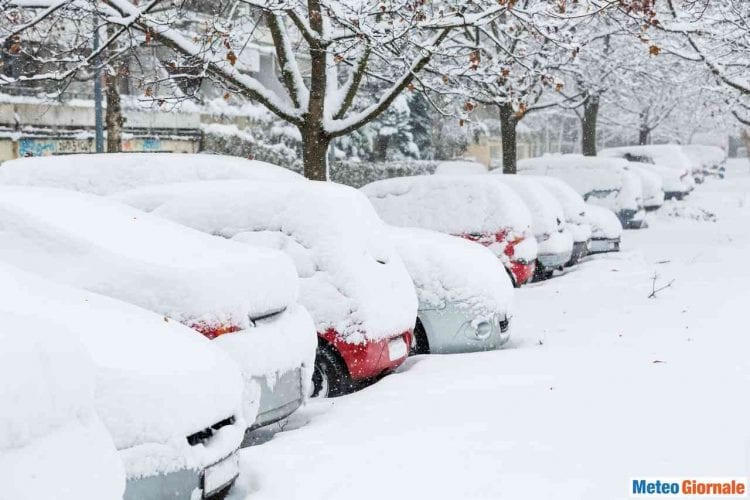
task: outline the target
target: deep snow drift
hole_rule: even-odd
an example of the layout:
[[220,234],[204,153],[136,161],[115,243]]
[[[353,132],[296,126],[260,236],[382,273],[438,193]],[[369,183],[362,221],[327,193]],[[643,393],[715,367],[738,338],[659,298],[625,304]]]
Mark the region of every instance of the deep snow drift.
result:
[[[624,233],[622,253],[593,256],[556,279],[522,288],[517,293],[512,344],[505,350],[463,355],[417,357],[407,362],[399,372],[356,394],[332,400],[314,401],[292,418],[284,431],[265,444],[243,450],[241,483],[231,495],[236,499],[372,499],[393,498],[474,499],[629,499],[629,478],[641,476],[747,476],[750,453],[750,365],[746,307],[750,300],[750,266],[732,264],[747,262],[750,248],[750,163],[731,164],[725,181],[710,180],[683,203],[689,209],[667,216],[661,210],[649,215],[650,229]],[[658,287],[674,279],[673,285],[649,299],[655,272]],[[716,214],[716,222],[691,216],[697,209]]]

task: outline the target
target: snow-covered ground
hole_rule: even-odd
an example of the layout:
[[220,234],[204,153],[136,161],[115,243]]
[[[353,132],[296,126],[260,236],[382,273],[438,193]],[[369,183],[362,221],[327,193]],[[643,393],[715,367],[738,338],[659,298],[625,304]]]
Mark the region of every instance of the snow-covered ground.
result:
[[[592,257],[555,280],[524,287],[517,293],[511,347],[504,350],[478,354],[416,357],[408,361],[397,373],[356,394],[336,399],[314,401],[295,415],[270,441],[242,450],[242,475],[231,496],[235,499],[380,499],[384,498],[481,499],[628,499],[631,478],[670,476],[750,476],[750,330],[750,162],[731,162],[726,181],[710,180],[682,203],[667,202],[660,211],[649,216],[650,229],[624,233],[622,253]],[[657,288],[674,280],[673,285],[649,299],[654,273]]]

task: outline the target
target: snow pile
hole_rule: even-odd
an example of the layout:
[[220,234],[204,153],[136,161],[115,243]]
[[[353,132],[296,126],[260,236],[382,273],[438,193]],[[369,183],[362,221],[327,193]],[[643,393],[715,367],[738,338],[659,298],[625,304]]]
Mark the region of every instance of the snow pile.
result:
[[[0,416],[0,481],[2,485],[1,497],[15,500],[60,499],[79,499],[92,500],[121,498],[125,485],[123,468],[111,439],[94,410],[94,367],[73,333],[58,323],[44,320],[37,316],[40,309],[29,314],[1,311],[0,318],[3,326],[0,330],[0,390],[3,400]],[[3,304],[17,293],[15,289],[3,294]]]
[[532,175],[524,175],[524,178],[528,178],[533,180],[542,185],[549,194],[553,196],[560,205],[566,222],[566,227],[571,234],[574,242],[584,242],[591,238],[592,232],[591,227],[586,218],[586,214],[587,206],[582,197],[571,187],[562,180],[552,177]]
[[391,228],[390,235],[415,284],[421,309],[438,308],[450,304],[480,319],[490,319],[496,314],[509,314],[513,293],[513,286],[508,276],[492,253],[487,249],[461,238],[427,230],[412,228]]
[[628,163],[627,170],[634,173],[640,180],[642,191],[643,207],[660,207],[664,202],[664,194],[663,183],[660,175],[653,171],[639,164],[633,163]]
[[450,161],[443,161],[438,164],[435,171],[435,175],[469,175],[486,174],[488,171],[486,167],[482,164],[474,161],[464,160],[454,160]]
[[0,187],[0,258],[18,266],[56,280],[135,304],[183,323],[203,329],[230,327],[249,328],[250,319],[283,309],[296,300],[297,279],[292,263],[282,254],[262,249],[248,249],[169,222],[107,199],[67,191],[42,188]]
[[689,205],[672,200],[668,200],[660,209],[658,213],[664,215],[675,218],[689,219],[697,221],[716,222],[717,218],[716,214],[705,209],[694,205]]
[[[642,170],[646,170],[655,173],[661,178],[662,188],[665,193],[673,192],[680,193],[684,193],[689,191],[689,187],[682,181],[691,177],[687,176],[687,171],[669,167],[640,162],[632,162],[628,162],[629,167],[636,167]],[[681,171],[685,175],[681,176]]]
[[[239,408],[242,397],[241,379],[236,365],[207,339],[185,326],[134,306],[92,293],[53,283],[0,263],[0,314],[13,311],[45,318],[75,332],[93,361],[95,368],[95,406],[124,460],[128,477],[138,477],[187,468],[197,469],[212,464],[240,445],[246,427]],[[236,425],[226,428],[225,446],[190,446],[185,437],[233,416],[238,418]],[[255,414],[246,416],[254,420]]]
[[581,155],[546,155],[542,157],[522,160],[518,162],[518,172],[524,174],[546,175],[559,178],[567,183],[577,191],[586,201],[607,207],[617,212],[621,210],[636,210],[640,209],[639,200],[642,196],[640,184],[633,175],[625,170],[627,161],[617,158],[586,157]]
[[352,188],[331,183],[268,183],[237,181],[218,181],[146,188],[121,195],[118,199],[154,214],[205,232],[260,246],[282,250],[294,260],[300,280],[300,302],[310,311],[319,333],[332,328],[351,342],[390,337],[413,327],[416,316],[417,301],[413,286],[405,268],[388,238],[386,229],[365,197]]
[[284,168],[264,162],[228,156],[204,154],[144,153],[118,153],[114,154],[92,154],[23,158],[6,162],[0,166],[0,184],[52,187],[104,195],[150,185],[207,180],[230,179],[246,179],[276,181],[288,181],[303,180],[302,176]]
[[621,222],[611,210],[601,207],[597,205],[588,203],[586,209],[586,218],[590,223],[592,231],[592,238],[599,239],[615,239],[621,237],[623,229]]

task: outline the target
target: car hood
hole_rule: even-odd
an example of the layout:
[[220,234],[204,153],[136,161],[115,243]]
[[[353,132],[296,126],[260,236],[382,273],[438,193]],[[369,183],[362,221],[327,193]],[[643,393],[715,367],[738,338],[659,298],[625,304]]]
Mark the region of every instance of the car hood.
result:
[[241,417],[238,412],[242,394],[241,376],[235,363],[198,333],[176,322],[131,305],[98,295],[51,282],[0,262],[0,310],[8,310],[43,317],[76,333],[93,360],[96,372],[95,403],[97,412],[111,434],[117,448],[121,450],[144,444],[184,443],[187,436],[232,416]]

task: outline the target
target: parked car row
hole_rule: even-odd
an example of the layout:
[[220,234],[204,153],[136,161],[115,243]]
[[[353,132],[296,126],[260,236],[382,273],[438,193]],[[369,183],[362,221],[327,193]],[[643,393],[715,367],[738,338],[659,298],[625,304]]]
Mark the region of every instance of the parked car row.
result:
[[311,182],[288,170],[267,163],[212,155],[118,154],[19,159],[0,165],[0,304],[5,349],[0,354],[5,391],[17,405],[0,416],[0,474],[13,474],[4,483],[14,498],[72,498],[87,492],[96,497],[137,499],[221,497],[239,475],[238,451],[246,432],[279,421],[303,405],[307,398],[344,395],[396,369],[409,355],[469,352],[501,348],[509,342],[512,319],[513,287],[547,279],[594,253],[619,251],[623,228],[646,228],[644,211],[663,203],[668,179],[679,179],[683,195],[693,189],[674,168],[610,157],[551,156],[519,162],[519,175],[499,175],[469,162],[450,162],[431,175],[386,179],[356,189],[331,183]]

